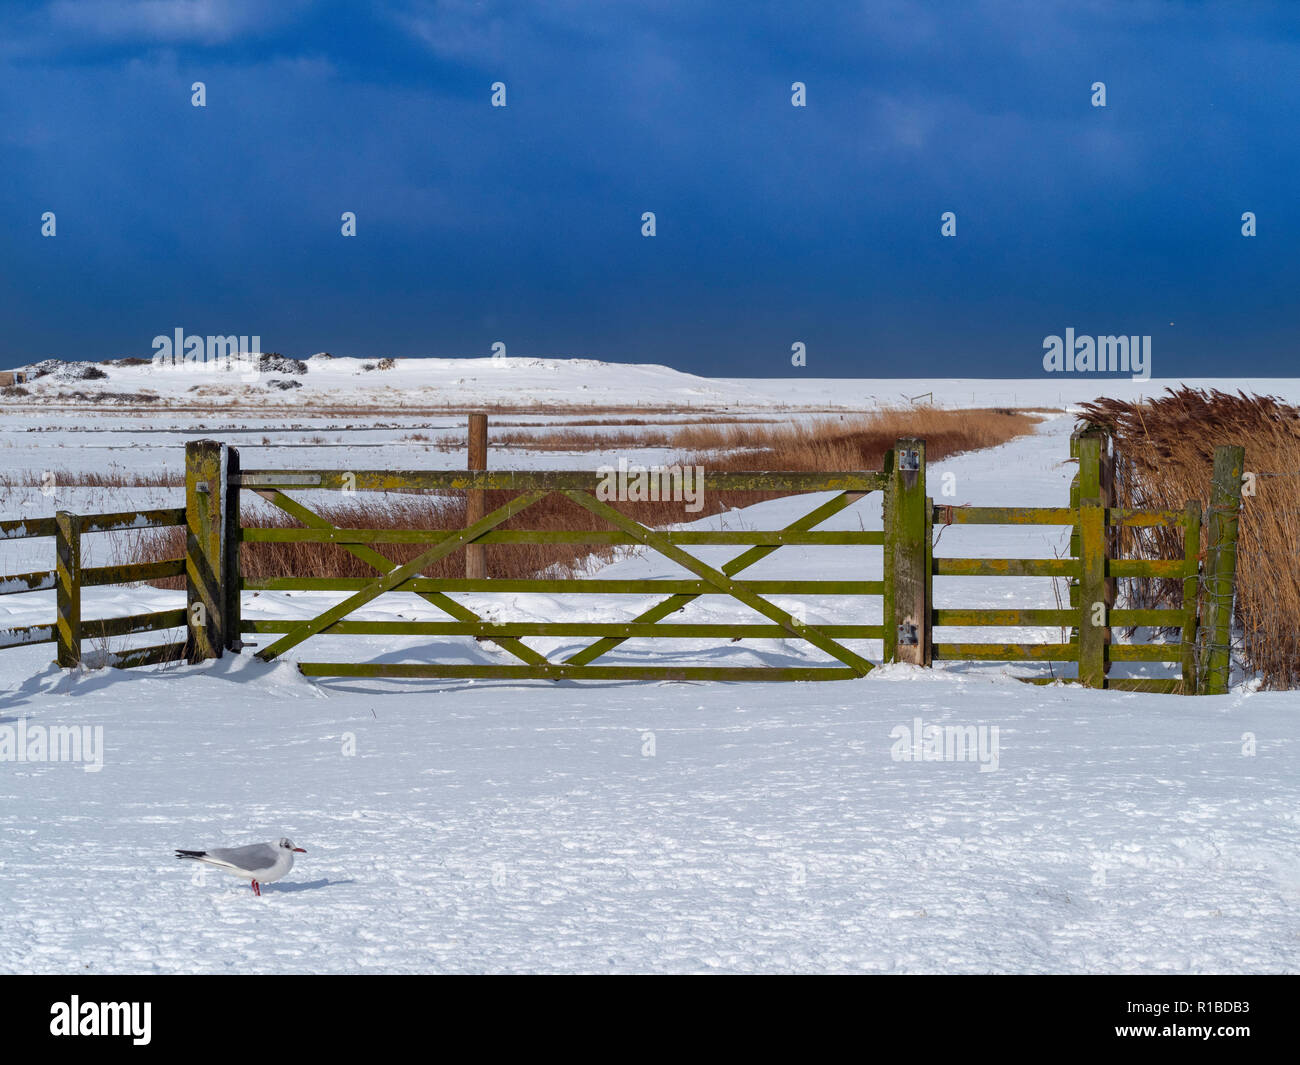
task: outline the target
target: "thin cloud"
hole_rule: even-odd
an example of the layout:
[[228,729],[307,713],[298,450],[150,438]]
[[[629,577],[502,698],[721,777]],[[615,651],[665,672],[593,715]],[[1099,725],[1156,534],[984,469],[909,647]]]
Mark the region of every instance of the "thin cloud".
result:
[[304,4],[281,0],[274,4],[258,3],[253,0],[103,0],[93,3],[57,0],[46,9],[52,29],[110,41],[126,41],[174,44],[193,43],[210,45],[219,44],[279,26],[296,15]]

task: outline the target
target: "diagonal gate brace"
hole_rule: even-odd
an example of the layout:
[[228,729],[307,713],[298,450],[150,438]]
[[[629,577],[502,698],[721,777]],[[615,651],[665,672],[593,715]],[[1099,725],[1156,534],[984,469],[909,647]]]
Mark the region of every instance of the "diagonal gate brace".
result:
[[[293,517],[307,527],[321,529],[332,529],[336,526],[278,490],[258,490],[257,494]],[[482,617],[442,592],[419,592],[420,597],[459,621],[480,623],[484,621]],[[338,546],[383,574],[390,572],[397,564],[378,551],[366,546],[339,543]],[[523,661],[535,665],[546,665],[549,660],[518,639],[507,637],[492,637],[491,641]]]
[[265,661],[270,661],[310,637],[318,634],[343,617],[414,576],[427,566],[501,524],[548,494],[545,490],[526,493],[489,514],[479,521],[439,542],[409,562],[391,571],[370,585],[317,616],[294,628],[277,641],[258,653],[257,657]]
[[[834,497],[784,528],[782,532],[803,531],[809,530],[863,497],[866,493],[846,492]],[[666,598],[632,619],[632,623],[654,623],[678,611],[700,596],[689,593],[679,593]],[[782,545],[755,545],[721,566],[721,572],[729,577],[734,576],[775,552]],[[566,665],[585,665],[623,643],[627,637],[604,637],[565,659]]]
[[579,505],[610,522],[642,543],[680,565],[734,598],[779,624],[794,636],[805,640],[856,671],[861,677],[874,668],[871,663],[814,627],[800,622],[791,615],[754,593],[749,591],[729,577],[671,544],[663,535],[643,526],[586,492],[567,489],[563,494]]

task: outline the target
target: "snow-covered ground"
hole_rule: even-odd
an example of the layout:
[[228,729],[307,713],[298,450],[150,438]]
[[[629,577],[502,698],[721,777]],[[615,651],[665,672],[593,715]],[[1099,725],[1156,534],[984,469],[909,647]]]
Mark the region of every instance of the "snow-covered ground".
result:
[[[1294,698],[1247,694],[1194,700],[1028,687],[992,674],[879,669],[863,681],[792,686],[309,683],[292,670],[237,660],[169,673],[11,678],[3,717],[104,726],[105,766],[95,774],[70,765],[3,766],[0,967],[9,972],[707,971],[1108,972],[1296,971],[1300,951],[1300,778]],[[170,849],[250,842],[288,834],[306,850],[288,878],[253,896],[246,883],[174,861]],[[1000,767],[984,774],[972,763],[891,761],[892,730],[924,723],[998,725]],[[1260,738],[1255,757],[1241,755],[1244,732]]]
[[[195,667],[65,673],[49,665],[49,645],[0,651],[0,728],[102,727],[102,765],[0,762],[0,967],[8,972],[823,971],[954,972],[1293,972],[1300,969],[1300,695],[1237,687],[1230,696],[1189,698],[1025,685],[1014,679],[1042,666],[883,667],[859,681],[793,684],[308,680],[288,661],[266,666],[245,655]],[[931,466],[931,484],[954,473],[957,503],[1063,505],[1068,495],[1067,416],[1053,417],[1033,437]],[[290,875],[255,899],[246,883],[172,859],[170,850],[255,842],[284,835],[307,849]],[[471,640],[322,637],[298,646],[289,659],[506,661],[500,652]],[[631,640],[604,661],[822,664],[822,653],[788,641],[676,642],[667,651]],[[472,609],[498,619],[631,617],[646,597],[460,596]],[[872,579],[880,569],[880,549],[784,547],[745,576]],[[936,554],[1050,556],[1064,544],[1064,529],[949,527]],[[1055,605],[1050,579],[936,579],[940,605]],[[976,726],[983,760],[900,760],[918,720],[922,726]],[[177,605],[180,594],[138,588],[88,590],[87,617]],[[787,524],[826,496],[783,499],[705,520],[705,527]],[[310,616],[336,596],[245,594],[246,617]],[[49,468],[49,454],[30,454],[64,435],[20,432],[11,418],[0,424],[0,443],[27,469]],[[51,619],[51,593],[0,597],[0,628]],[[808,620],[878,620],[878,601],[808,600]],[[682,576],[661,557],[629,551],[598,576]],[[388,595],[357,616],[439,618],[436,610],[412,596]],[[745,609],[710,596],[671,620],[754,621]],[[879,497],[868,497],[822,527],[879,528]],[[0,518],[35,512],[45,498],[11,492]],[[98,462],[88,435],[67,448],[67,469]],[[454,466],[461,456],[433,450],[408,465]],[[528,641],[553,657],[581,640]],[[556,467],[578,464],[550,453],[516,457]],[[1056,630],[1014,630],[1017,638],[1056,640]],[[15,572],[13,545],[5,545],[0,571]],[[718,563],[741,549],[700,549]],[[850,644],[877,660],[876,642]],[[941,641],[975,635],[939,629]]]

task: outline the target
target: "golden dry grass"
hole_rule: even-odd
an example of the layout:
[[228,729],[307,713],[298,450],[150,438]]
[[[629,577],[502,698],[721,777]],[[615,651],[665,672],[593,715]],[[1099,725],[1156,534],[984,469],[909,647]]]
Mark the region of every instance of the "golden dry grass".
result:
[[60,487],[120,488],[159,488],[184,487],[184,473],[164,471],[140,473],[117,469],[103,471],[71,470],[48,471],[38,476],[31,471],[15,470],[0,471],[0,489],[11,490],[41,487],[44,483]]

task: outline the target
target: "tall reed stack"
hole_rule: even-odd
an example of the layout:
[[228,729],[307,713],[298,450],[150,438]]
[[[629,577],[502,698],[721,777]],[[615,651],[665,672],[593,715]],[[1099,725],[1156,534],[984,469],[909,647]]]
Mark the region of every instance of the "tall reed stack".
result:
[[[1177,508],[1193,497],[1208,507],[1209,474],[1216,445],[1242,444],[1245,448],[1245,471],[1237,566],[1234,659],[1272,690],[1300,687],[1300,410],[1274,397],[1184,387],[1138,403],[1105,398],[1083,405],[1085,423],[1110,429],[1115,439],[1117,504],[1128,508]],[[1179,551],[1174,530],[1124,528],[1127,557],[1174,558]],[[1180,601],[1181,581],[1148,579],[1125,582],[1127,599],[1136,607],[1172,606]]]

